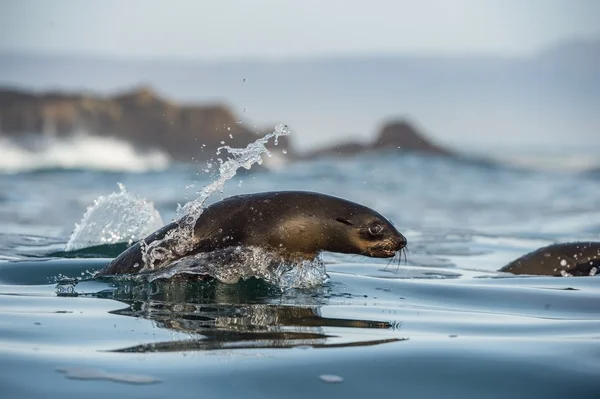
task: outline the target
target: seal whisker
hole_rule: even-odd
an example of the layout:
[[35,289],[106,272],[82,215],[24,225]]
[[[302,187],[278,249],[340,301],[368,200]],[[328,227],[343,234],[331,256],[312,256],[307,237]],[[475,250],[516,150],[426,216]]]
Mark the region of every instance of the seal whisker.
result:
[[385,268],[384,269],[384,270],[388,270],[387,269],[391,263],[395,261],[396,255],[393,256],[395,257],[390,258],[390,259],[387,264]]

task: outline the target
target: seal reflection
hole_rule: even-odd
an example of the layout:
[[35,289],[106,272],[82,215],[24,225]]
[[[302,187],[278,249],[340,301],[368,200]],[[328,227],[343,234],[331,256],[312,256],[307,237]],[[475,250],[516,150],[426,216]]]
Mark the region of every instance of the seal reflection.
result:
[[161,352],[236,349],[282,348],[309,346],[315,348],[376,345],[404,340],[391,334],[381,339],[371,340],[357,340],[353,334],[345,334],[339,329],[374,329],[394,331],[399,326],[385,321],[362,320],[322,317],[320,309],[332,297],[342,297],[348,294],[337,294],[329,287],[322,287],[321,291],[299,292],[295,290],[293,296],[294,305],[280,304],[287,299],[280,290],[259,280],[252,279],[233,285],[216,282],[176,282],[166,281],[148,284],[129,282],[118,283],[115,291],[105,292],[98,295],[125,303],[129,306],[110,313],[152,320],[157,327],[193,335],[189,339],[146,344],[116,349],[111,352]]

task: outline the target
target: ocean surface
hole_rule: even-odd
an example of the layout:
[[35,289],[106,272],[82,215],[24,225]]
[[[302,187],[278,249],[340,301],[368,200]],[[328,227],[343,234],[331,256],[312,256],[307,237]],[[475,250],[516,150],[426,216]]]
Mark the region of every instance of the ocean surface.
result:
[[[198,197],[197,192],[218,180],[216,164],[177,165],[156,154],[141,155],[136,161],[112,163],[93,156],[103,149],[85,150],[75,144],[69,149],[35,155],[4,146],[0,170],[0,398],[79,397],[275,398],[390,397],[415,398],[600,398],[600,277],[572,277],[510,276],[496,270],[529,251],[556,241],[600,240],[600,173],[562,168],[536,168],[467,157],[448,159],[405,153],[381,153],[349,159],[325,159],[287,164],[284,159],[266,159],[263,167],[241,170],[207,201],[213,202],[234,194],[278,190],[307,190],[336,195],[368,206],[387,216],[408,239],[407,259],[399,265],[365,257],[324,253],[322,258],[329,278],[321,284],[300,288],[275,285],[251,278],[232,285],[219,282],[110,280],[92,278],[94,273],[139,236],[176,217],[178,206]],[[104,148],[105,152],[116,154],[129,148]]]

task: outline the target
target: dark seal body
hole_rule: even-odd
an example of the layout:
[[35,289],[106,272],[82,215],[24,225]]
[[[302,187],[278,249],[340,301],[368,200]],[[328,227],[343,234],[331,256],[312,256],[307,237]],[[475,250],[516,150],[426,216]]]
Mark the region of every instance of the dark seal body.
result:
[[[237,246],[257,246],[280,254],[283,258],[298,259],[313,259],[322,251],[357,254],[374,257],[394,257],[406,244],[406,240],[387,219],[373,210],[359,204],[339,198],[317,193],[298,191],[283,191],[234,196],[206,207],[193,226],[193,235],[183,239],[176,234],[184,228],[185,218],[166,225],[143,240],[128,248],[97,274],[102,275],[137,273],[143,270],[152,270],[164,267],[185,256]],[[144,260],[142,247],[157,241],[161,259],[148,266]]]
[[503,267],[500,271],[516,274],[545,275],[560,276],[587,276],[596,274],[600,266],[600,242],[574,242],[555,244],[544,247],[525,255],[518,259]]

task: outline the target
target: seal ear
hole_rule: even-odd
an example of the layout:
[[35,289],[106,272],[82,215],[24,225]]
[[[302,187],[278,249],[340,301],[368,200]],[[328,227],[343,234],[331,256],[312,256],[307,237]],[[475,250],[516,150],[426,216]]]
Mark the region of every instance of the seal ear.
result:
[[341,223],[351,226],[353,226],[353,224],[349,221],[345,219],[341,218],[336,218],[335,220]]

